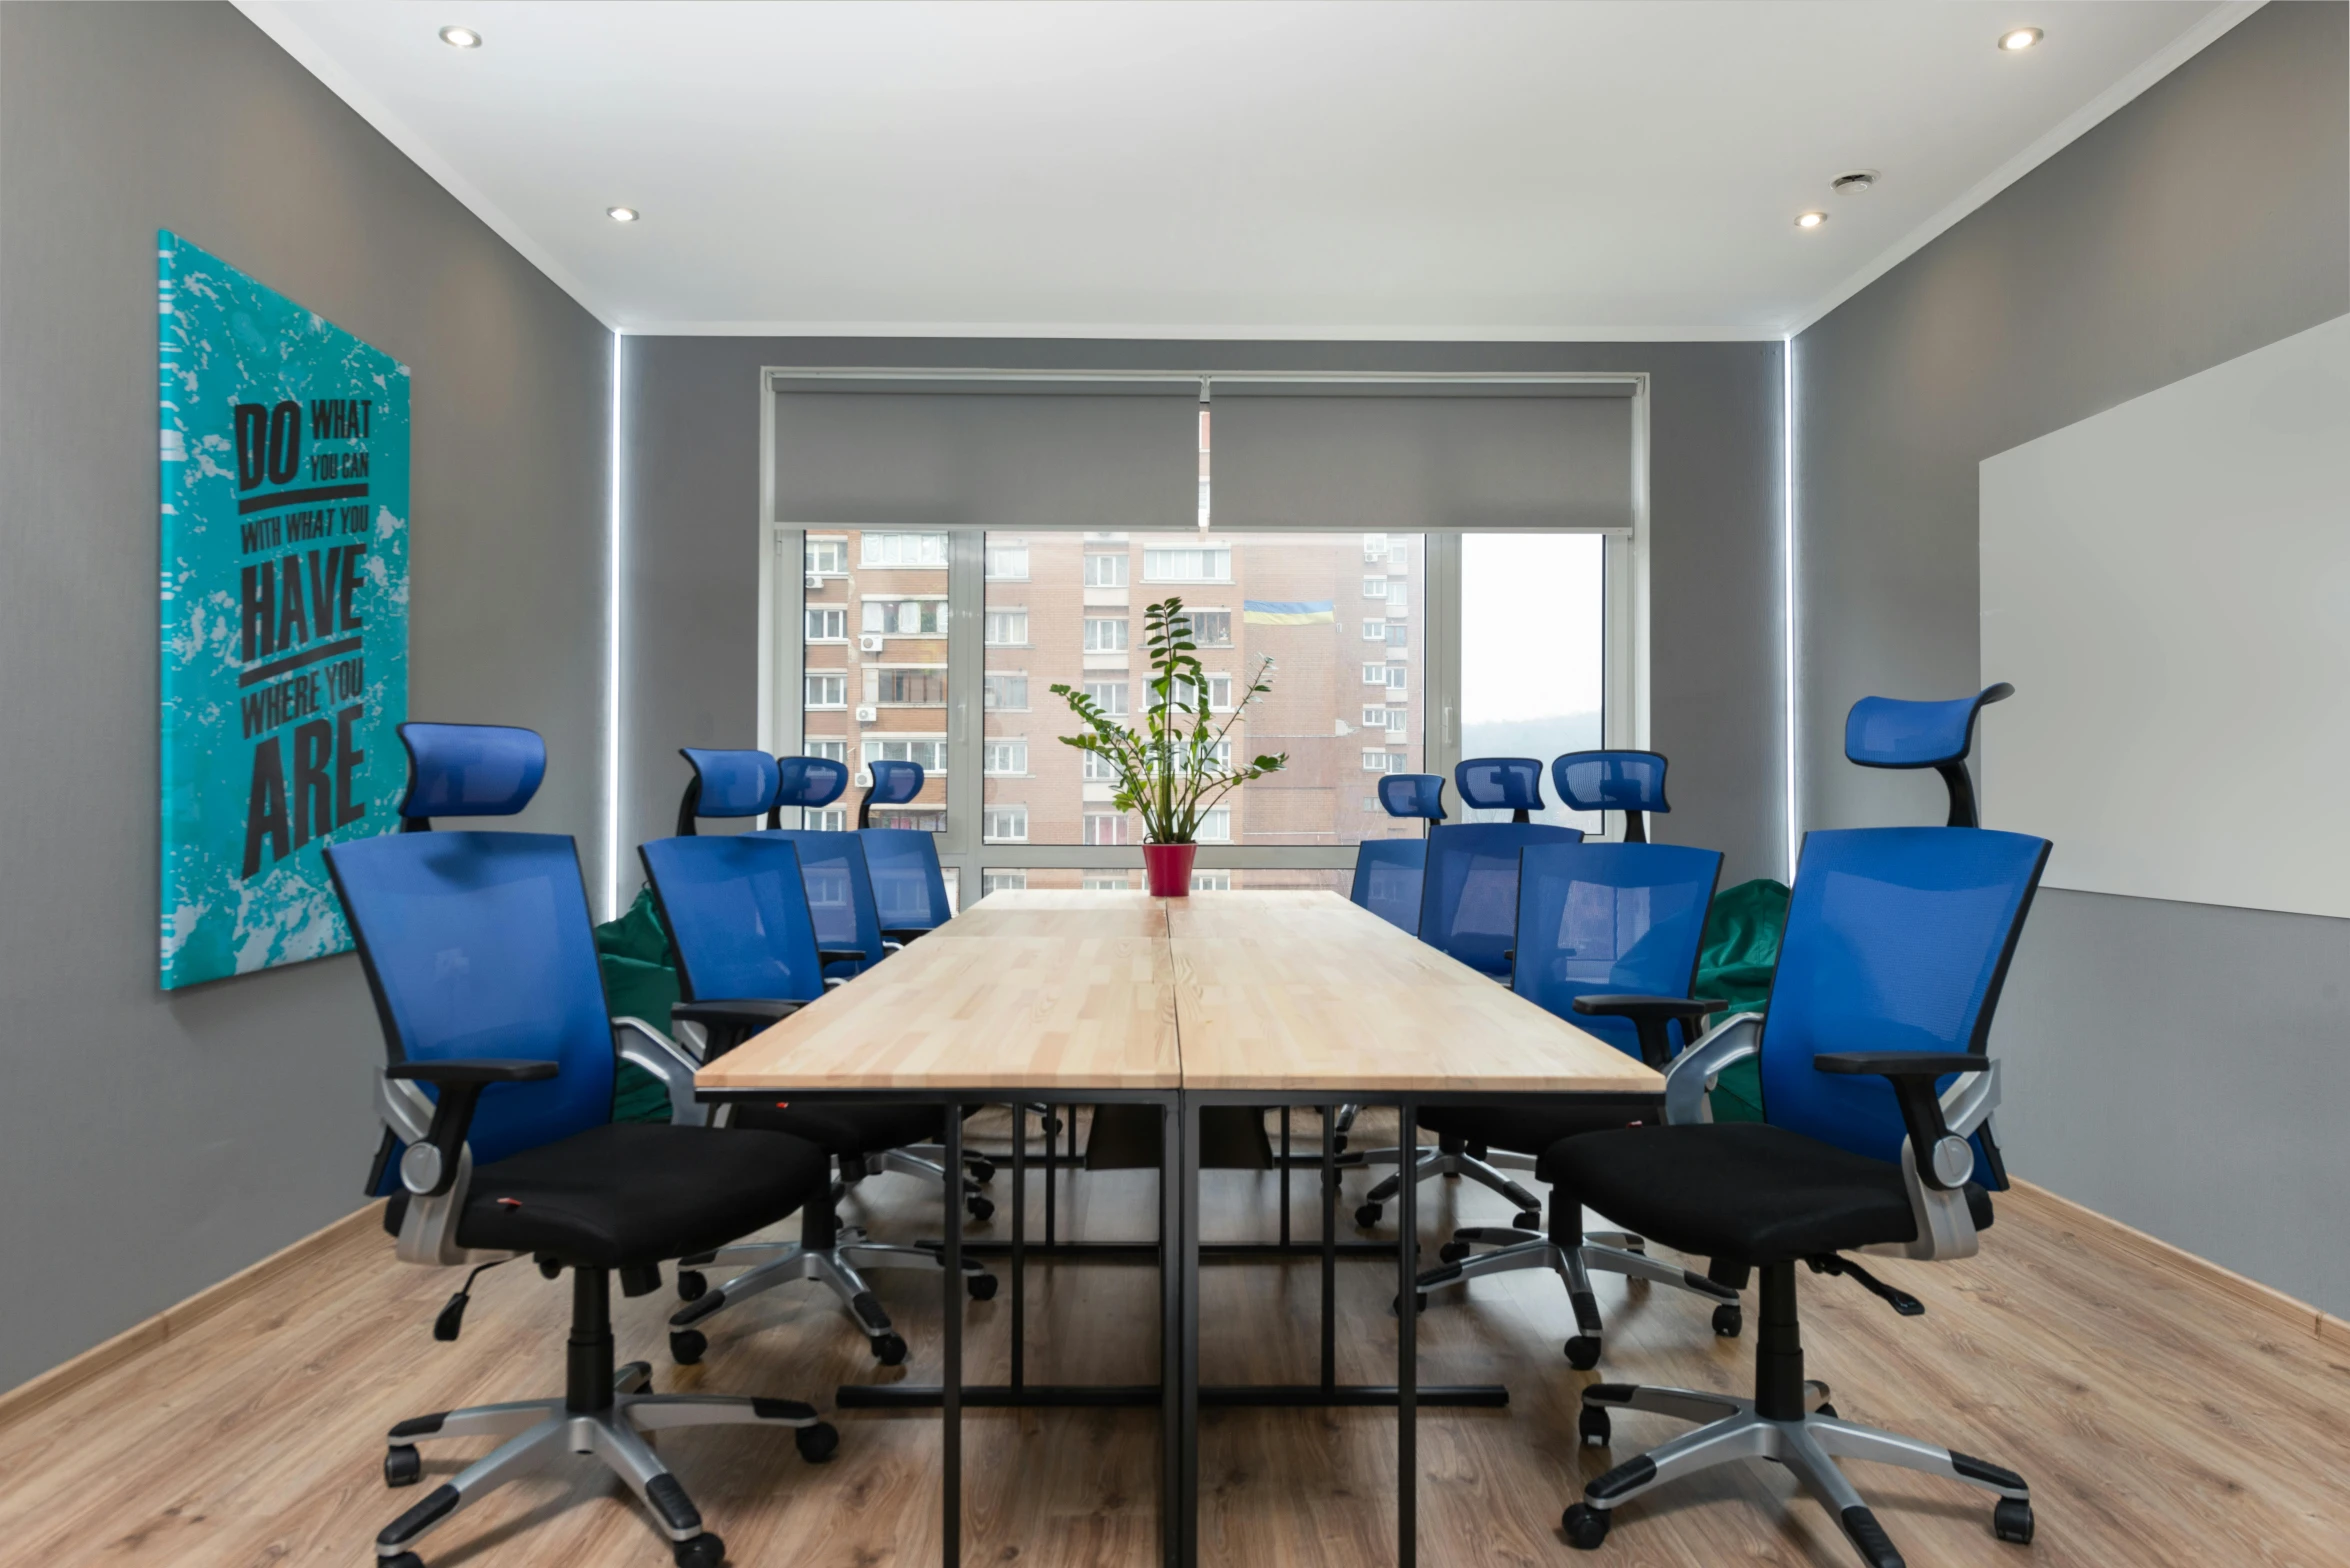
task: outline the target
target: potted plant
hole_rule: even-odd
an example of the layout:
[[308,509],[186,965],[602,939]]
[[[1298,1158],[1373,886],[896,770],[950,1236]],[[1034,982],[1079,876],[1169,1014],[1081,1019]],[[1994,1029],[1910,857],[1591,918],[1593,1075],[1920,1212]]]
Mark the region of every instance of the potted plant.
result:
[[1064,683],[1051,686],[1086,726],[1084,733],[1060,737],[1061,743],[1103,759],[1114,776],[1116,806],[1142,815],[1146,839],[1143,851],[1149,891],[1155,898],[1188,896],[1197,828],[1206,811],[1238,786],[1286,767],[1287,754],[1261,755],[1238,767],[1227,761],[1227,735],[1243,709],[1267,693],[1274,660],[1266,655],[1219,725],[1210,707],[1208,685],[1179,596],[1145,608],[1145,642],[1152,672],[1140,730],[1115,723],[1087,694]]

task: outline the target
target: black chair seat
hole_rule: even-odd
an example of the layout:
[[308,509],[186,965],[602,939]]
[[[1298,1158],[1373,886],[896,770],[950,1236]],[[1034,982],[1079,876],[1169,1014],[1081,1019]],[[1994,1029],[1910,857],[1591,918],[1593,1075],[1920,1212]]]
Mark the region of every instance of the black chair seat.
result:
[[1423,1128],[1479,1146],[1539,1156],[1559,1140],[1598,1131],[1622,1129],[1635,1119],[1620,1113],[1499,1102],[1425,1107],[1418,1118]]
[[[1731,1123],[1600,1132],[1559,1141],[1542,1154],[1543,1173],[1563,1194],[1608,1216],[1610,1220],[1678,1251],[1757,1266],[1882,1243],[1904,1243],[1916,1238],[1916,1225],[1899,1167],[1766,1123]],[[1978,1230],[1992,1224],[1991,1200],[1980,1186],[1970,1183],[1965,1192]]]
[[[811,1197],[823,1192],[829,1175],[825,1154],[806,1141],[769,1133],[741,1134],[659,1124],[619,1123],[594,1127],[474,1170],[455,1237],[462,1247],[550,1256],[569,1266],[608,1270],[650,1264],[722,1246],[789,1216]],[[401,1192],[390,1203],[386,1226],[396,1234],[407,1198]]]
[[737,1104],[731,1124],[733,1128],[787,1133],[815,1145],[829,1155],[854,1157],[942,1139],[945,1127],[945,1110],[937,1104],[874,1102],[805,1101],[781,1105],[759,1102]]

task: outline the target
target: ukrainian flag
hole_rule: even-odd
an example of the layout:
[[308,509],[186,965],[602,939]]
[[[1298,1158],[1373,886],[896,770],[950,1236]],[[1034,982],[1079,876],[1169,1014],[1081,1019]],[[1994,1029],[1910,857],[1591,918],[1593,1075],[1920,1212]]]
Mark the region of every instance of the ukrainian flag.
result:
[[1252,625],[1303,625],[1335,622],[1334,601],[1266,601],[1244,600],[1244,623]]

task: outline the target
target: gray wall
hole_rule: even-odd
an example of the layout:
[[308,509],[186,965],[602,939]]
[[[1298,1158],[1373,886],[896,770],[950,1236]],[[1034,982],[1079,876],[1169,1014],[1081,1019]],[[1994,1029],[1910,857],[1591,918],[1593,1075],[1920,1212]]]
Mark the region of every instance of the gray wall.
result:
[[[1803,820],[1808,827],[1939,820],[1943,792],[1934,776],[1857,770],[1841,760],[1842,715],[1861,695],[1942,696],[1973,690],[1979,673],[1977,464],[1984,458],[2350,310],[2350,12],[2336,2],[2270,5],[1799,337],[1795,346],[1797,563]],[[2350,1083],[2339,975],[2350,963],[2350,922],[2054,891],[2042,894],[2018,957],[1996,1044],[2013,1071],[2004,1120],[2018,1174],[2338,1313],[2350,1313],[2350,1144],[2340,1134]],[[2259,809],[2255,793],[2213,797],[2212,810]]]
[[335,958],[165,996],[156,989],[155,230],[171,227],[414,367],[411,702],[415,715],[528,723],[550,740],[549,780],[527,824],[580,833],[594,876],[601,818],[602,648],[610,336],[227,4],[4,5],[0,9],[0,801],[0,1020],[0,1387],[11,1386],[353,1209],[374,1139],[366,1076],[382,1045],[356,960]]
[[770,365],[1126,369],[1130,370],[1647,371],[1652,375],[1652,737],[1672,761],[1672,814],[1656,823],[1660,838],[1723,849],[1726,881],[1784,873],[1784,746],[1780,681],[1781,346],[1774,343],[1570,344],[1362,344],[693,338],[628,338],[623,358],[623,836],[628,845],[672,831],[684,745],[748,744],[757,727],[760,367]]

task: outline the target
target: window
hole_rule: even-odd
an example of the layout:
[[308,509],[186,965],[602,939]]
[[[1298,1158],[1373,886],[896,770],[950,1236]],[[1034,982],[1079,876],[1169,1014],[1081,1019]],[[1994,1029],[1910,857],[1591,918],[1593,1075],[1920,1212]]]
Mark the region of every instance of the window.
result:
[[[1494,533],[1465,535],[1461,540],[1460,755],[1521,755],[1545,758],[1601,746],[1606,638],[1604,632],[1604,541],[1598,535]],[[1600,832],[1602,818],[1567,812],[1546,785],[1546,805],[1532,820]],[[1506,814],[1464,811],[1465,821],[1506,820]]]
[[1392,625],[1393,618],[1402,616],[1408,612],[1407,586],[1404,582],[1391,580],[1387,585],[1386,599]]
[[1084,585],[1088,587],[1123,587],[1128,585],[1129,557],[1125,554],[1087,553],[1084,558]]
[[[1230,712],[1232,705],[1232,676],[1228,673],[1204,672],[1207,686],[1210,712]],[[1188,680],[1179,679],[1174,682],[1173,696],[1178,704],[1187,708],[1197,700],[1194,689]]]
[[1026,580],[1029,575],[1029,551],[1024,541],[1015,539],[992,539],[987,543],[985,555],[985,577],[992,581],[1011,581]]
[[829,672],[808,672],[805,676],[804,707],[811,709],[841,709],[846,707],[846,672]]
[[1384,642],[1387,635],[1387,622],[1383,619],[1367,619],[1362,622],[1361,637],[1366,642]]
[[804,549],[804,570],[811,575],[845,575],[847,571],[847,543],[845,538],[808,536]]
[[1408,691],[1409,671],[1408,665],[1397,663],[1389,663],[1384,668],[1386,686],[1393,693],[1402,693]]
[[1387,715],[1389,711],[1385,706],[1365,706],[1362,711],[1362,726],[1367,729],[1384,730],[1387,726]]
[[987,776],[1014,777],[1026,776],[1028,772],[1028,747],[1025,738],[989,738],[985,744],[984,771]]
[[1383,687],[1387,684],[1387,665],[1382,662],[1365,662],[1362,667],[1362,684]]
[[1232,886],[1232,873],[1228,870],[1202,871],[1194,870],[1191,879],[1191,890],[1195,892],[1230,891]]
[[1028,807],[1023,804],[990,804],[983,813],[983,841],[991,843],[1009,843],[1026,842],[1028,838]]
[[861,546],[860,565],[865,568],[910,568],[921,567],[944,569],[948,564],[948,535],[944,533],[879,533],[867,531],[860,534]]
[[1083,873],[1080,886],[1085,890],[1128,891],[1132,889],[1131,875],[1127,873],[1104,873]]
[[1213,766],[1220,771],[1228,771],[1231,765],[1232,742],[1228,739],[1210,743],[1208,750]]
[[1089,653],[1110,652],[1124,652],[1128,650],[1129,622],[1124,618],[1101,618],[1087,617],[1084,622],[1084,650]]
[[1129,711],[1128,701],[1129,685],[1127,681],[1088,681],[1083,684],[1084,694],[1098,705],[1106,716],[1119,717],[1127,715]]
[[1385,711],[1385,730],[1395,737],[1403,737],[1407,732],[1408,708],[1390,705]]
[[1231,808],[1224,806],[1216,806],[1202,813],[1195,830],[1196,841],[1203,843],[1227,843],[1231,841]]
[[838,832],[847,830],[847,812],[845,807],[834,806],[828,808],[803,811],[804,826],[810,830]]
[[1389,584],[1385,575],[1378,576],[1365,576],[1362,581],[1362,597],[1367,600],[1384,600],[1388,597]]
[[1382,749],[1376,750],[1364,748],[1362,754],[1362,771],[1378,773],[1391,773],[1399,771],[1400,754]]
[[948,766],[945,736],[913,737],[868,737],[861,742],[862,761],[868,765],[876,761],[898,761],[918,763],[928,775],[943,777]]
[[1025,869],[1000,870],[988,869],[981,872],[981,894],[982,898],[997,892],[1026,890],[1028,875]]
[[863,669],[866,701],[873,704],[907,706],[944,706],[946,699],[946,670],[944,666],[888,666],[866,665]]
[[1206,546],[1202,547],[1146,547],[1144,553],[1144,576],[1146,581],[1169,582],[1231,582],[1232,549],[1228,546]]
[[935,807],[875,806],[870,817],[873,827],[935,833],[944,833],[947,828],[946,812]]
[[1023,672],[988,671],[983,678],[983,707],[989,711],[1025,711],[1029,709],[1028,678]]
[[1083,844],[1103,846],[1128,844],[1128,820],[1123,814],[1085,813],[1083,821]]
[[809,607],[805,612],[805,642],[840,642],[846,639],[846,608],[839,606],[825,607]]
[[985,641],[988,646],[1026,646],[1029,640],[1028,619],[1026,610],[1017,608],[997,609],[991,608],[985,614]]
[[886,599],[866,598],[862,604],[861,628],[863,632],[905,636],[946,636],[948,628],[948,607],[943,595],[916,599]]
[[808,740],[803,743],[801,756],[846,762],[846,742],[842,740]]
[[1184,618],[1189,624],[1192,639],[1199,648],[1232,646],[1231,612],[1227,609],[1199,609],[1189,611]]
[[1388,536],[1383,534],[1365,534],[1363,538],[1363,557],[1366,565],[1375,565],[1383,562],[1388,552]]
[[1118,776],[1114,766],[1108,759],[1090,751],[1081,752],[1081,779],[1088,783],[1115,783]]
[[1408,623],[1401,621],[1392,621],[1386,624],[1385,639],[1391,655],[1407,649]]

